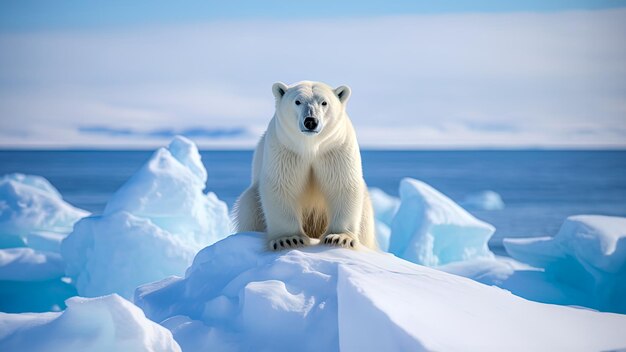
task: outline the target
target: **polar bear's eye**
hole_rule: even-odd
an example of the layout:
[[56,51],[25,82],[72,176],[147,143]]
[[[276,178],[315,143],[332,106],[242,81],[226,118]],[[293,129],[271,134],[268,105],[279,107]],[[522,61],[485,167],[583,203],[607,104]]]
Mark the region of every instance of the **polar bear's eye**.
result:
[[298,100],[296,100],[295,103],[296,105],[300,105],[302,103]]
[[322,106],[326,106],[327,104],[326,100],[325,102],[324,100],[321,104]]

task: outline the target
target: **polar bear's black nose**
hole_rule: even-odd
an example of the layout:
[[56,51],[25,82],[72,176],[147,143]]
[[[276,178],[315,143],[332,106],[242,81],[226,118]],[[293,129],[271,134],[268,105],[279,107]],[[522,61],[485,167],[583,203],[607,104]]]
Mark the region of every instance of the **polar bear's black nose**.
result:
[[307,117],[306,119],[305,117],[304,124],[305,128],[311,131],[316,129],[319,123],[318,119],[313,117]]

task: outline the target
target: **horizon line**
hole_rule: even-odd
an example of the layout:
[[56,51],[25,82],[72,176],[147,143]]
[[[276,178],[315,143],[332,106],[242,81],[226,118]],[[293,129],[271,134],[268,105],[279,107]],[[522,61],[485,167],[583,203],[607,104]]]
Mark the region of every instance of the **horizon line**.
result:
[[[626,152],[626,146],[605,147],[603,146],[584,146],[579,147],[563,146],[521,146],[519,147],[428,147],[418,148],[408,147],[404,148],[400,147],[360,147],[361,152],[454,152],[511,151],[550,151],[565,152],[569,151],[576,152]],[[152,148],[137,148],[83,147],[70,147],[38,148],[24,147],[11,148],[0,147],[0,152],[152,152],[167,145],[163,145]],[[225,148],[204,148],[198,147],[199,152],[254,152],[255,148],[244,147],[240,148],[233,147]]]

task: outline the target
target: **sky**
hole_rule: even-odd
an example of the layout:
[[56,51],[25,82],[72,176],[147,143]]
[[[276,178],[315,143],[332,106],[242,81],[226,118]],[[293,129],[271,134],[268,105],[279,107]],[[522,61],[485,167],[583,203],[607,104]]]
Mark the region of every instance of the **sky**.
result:
[[399,149],[586,148],[626,149],[626,1],[393,1],[290,2],[276,1],[205,2],[135,1],[7,1],[0,2],[0,148],[48,149],[146,149],[165,144],[175,134],[187,135],[205,149],[252,149],[275,112],[271,87],[274,82],[323,81],[333,86],[348,85],[353,89],[347,110],[355,126],[360,144],[365,148]]

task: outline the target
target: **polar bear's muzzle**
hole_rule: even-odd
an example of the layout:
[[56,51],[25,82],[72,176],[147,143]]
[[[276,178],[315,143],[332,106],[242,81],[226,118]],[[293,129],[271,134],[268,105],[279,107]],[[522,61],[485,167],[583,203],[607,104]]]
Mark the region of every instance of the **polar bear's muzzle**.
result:
[[306,117],[303,122],[302,131],[302,132],[309,133],[318,133],[319,131],[320,124],[318,119],[314,117]]

